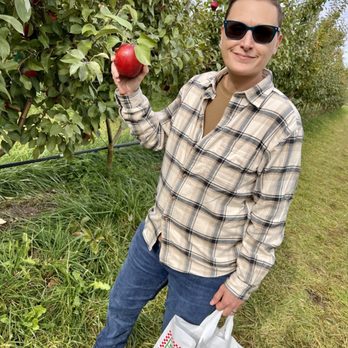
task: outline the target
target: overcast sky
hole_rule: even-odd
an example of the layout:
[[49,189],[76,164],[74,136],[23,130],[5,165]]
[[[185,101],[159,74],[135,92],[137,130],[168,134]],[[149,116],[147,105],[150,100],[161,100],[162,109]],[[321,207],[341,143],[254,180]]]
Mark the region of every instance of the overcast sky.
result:
[[[345,44],[344,49],[344,61],[347,68],[348,66],[348,35],[347,35]],[[348,27],[348,9],[347,9],[344,14],[343,16],[346,24],[346,27]]]

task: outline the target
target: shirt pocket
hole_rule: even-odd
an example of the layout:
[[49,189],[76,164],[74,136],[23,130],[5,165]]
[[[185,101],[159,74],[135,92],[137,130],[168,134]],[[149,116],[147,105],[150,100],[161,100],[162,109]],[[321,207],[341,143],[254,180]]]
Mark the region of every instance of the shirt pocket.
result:
[[233,151],[224,158],[221,158],[211,176],[211,181],[212,187],[229,194],[242,195],[249,194],[253,189],[257,176],[257,161],[254,153],[249,153],[239,150],[237,151]]

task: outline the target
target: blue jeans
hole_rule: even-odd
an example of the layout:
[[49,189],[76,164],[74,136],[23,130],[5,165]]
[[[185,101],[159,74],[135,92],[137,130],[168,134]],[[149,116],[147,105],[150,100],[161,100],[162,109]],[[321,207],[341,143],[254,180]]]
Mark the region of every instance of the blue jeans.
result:
[[120,272],[110,293],[106,325],[97,337],[95,348],[124,348],[133,327],[141,310],[149,300],[153,299],[162,288],[167,285],[168,289],[165,305],[165,311],[162,329],[164,329],[175,314],[192,323],[198,325],[208,315],[213,312],[216,306],[211,306],[209,303],[214,294],[229,275],[212,278],[201,277],[176,271],[162,264],[159,260],[160,242],[156,243],[150,252],[142,234],[144,224],[142,223],[138,228],[130,246],[126,260]]

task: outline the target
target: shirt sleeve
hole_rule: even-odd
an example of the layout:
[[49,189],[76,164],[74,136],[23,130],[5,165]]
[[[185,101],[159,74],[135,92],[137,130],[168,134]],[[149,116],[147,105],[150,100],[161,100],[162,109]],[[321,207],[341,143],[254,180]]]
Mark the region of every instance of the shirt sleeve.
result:
[[275,250],[282,242],[284,235],[285,224],[291,200],[295,191],[300,171],[301,153],[303,134],[302,126],[298,125],[297,129],[293,131],[284,139],[275,146],[269,153],[268,159],[264,168],[258,177],[253,194],[254,204],[249,212],[249,221],[237,259],[237,266],[236,270],[227,280],[225,284],[230,291],[240,299],[247,300],[252,292],[258,288],[261,282],[275,262]]
[[144,147],[155,150],[162,150],[164,147],[169,133],[171,129],[172,119],[180,105],[181,98],[180,93],[176,99],[167,107],[163,111],[154,112],[151,107],[149,101],[139,88],[137,91],[130,95],[120,95],[117,90],[115,94],[117,104],[120,109],[120,114],[131,130],[131,134],[137,138]]

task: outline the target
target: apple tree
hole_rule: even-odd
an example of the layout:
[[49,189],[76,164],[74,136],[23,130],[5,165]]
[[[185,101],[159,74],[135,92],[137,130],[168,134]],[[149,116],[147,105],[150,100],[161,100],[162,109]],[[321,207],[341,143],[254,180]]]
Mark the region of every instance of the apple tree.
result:
[[[117,115],[113,96],[114,88],[110,73],[110,60],[117,45],[122,42],[137,42],[138,57],[144,64],[149,64],[150,50],[156,43],[146,35],[146,28],[138,22],[138,12],[128,3],[118,9],[116,0],[107,0],[103,2],[84,0],[16,0],[12,1],[0,0],[0,138],[1,144],[0,155],[7,154],[15,143],[28,144],[33,150],[33,156],[38,157],[46,148],[50,151],[57,149],[67,157],[71,156],[77,146],[91,140],[99,131],[102,122],[110,123]],[[113,140],[109,133],[109,142]]]
[[282,44],[271,64],[271,68],[274,72],[276,85],[293,100],[303,113],[332,109],[336,109],[343,104],[344,94],[347,83],[347,73],[343,63],[343,47],[346,33],[346,29],[341,25],[341,15],[347,7],[347,1],[309,0],[302,1],[292,0],[282,0],[285,15],[282,30],[284,37]]

